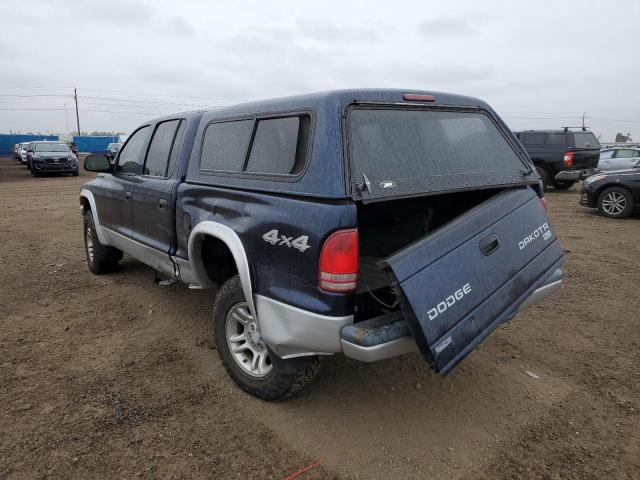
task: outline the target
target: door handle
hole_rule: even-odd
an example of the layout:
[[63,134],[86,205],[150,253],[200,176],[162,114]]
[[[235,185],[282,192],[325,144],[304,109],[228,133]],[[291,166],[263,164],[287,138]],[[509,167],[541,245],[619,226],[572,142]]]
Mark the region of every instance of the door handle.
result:
[[159,199],[158,202],[158,207],[160,211],[166,211],[168,207],[168,201],[165,199]]
[[131,192],[125,192],[124,196],[126,201],[129,202],[131,201],[132,196]]
[[493,234],[480,241],[480,249],[483,254],[487,256],[493,253],[498,249],[499,245],[499,241],[496,235]]

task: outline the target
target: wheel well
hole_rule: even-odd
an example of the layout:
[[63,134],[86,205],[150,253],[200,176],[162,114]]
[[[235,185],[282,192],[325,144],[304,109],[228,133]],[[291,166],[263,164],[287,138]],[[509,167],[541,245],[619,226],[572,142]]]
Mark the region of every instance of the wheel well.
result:
[[239,273],[233,256],[228,246],[221,240],[215,237],[209,236],[205,236],[200,245],[202,262],[206,273],[209,279],[220,286],[228,279]]
[[83,207],[83,211],[90,211],[91,209],[90,203],[86,197],[82,196],[81,198],[80,196],[80,205]]

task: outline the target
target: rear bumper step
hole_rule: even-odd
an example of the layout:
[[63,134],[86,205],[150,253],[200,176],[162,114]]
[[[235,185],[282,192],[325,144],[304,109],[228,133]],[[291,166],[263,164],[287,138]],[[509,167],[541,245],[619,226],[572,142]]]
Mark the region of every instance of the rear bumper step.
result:
[[[398,356],[418,350],[415,340],[412,336],[401,312],[394,312],[368,320],[345,326],[341,331],[341,340],[343,352],[346,356],[357,360],[370,363]],[[559,289],[563,280],[563,272],[559,269],[549,276],[545,284],[534,291],[519,307],[518,312],[545,299]]]
[[588,168],[590,169],[574,170],[567,170],[559,172],[555,177],[555,180],[563,180],[574,181],[581,180],[594,174],[596,170],[595,168]]

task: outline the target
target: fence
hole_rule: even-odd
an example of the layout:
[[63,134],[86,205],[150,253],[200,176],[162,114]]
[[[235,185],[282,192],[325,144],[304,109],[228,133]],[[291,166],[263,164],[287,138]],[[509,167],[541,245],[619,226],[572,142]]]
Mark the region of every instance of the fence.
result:
[[57,140],[59,139],[57,135],[45,135],[23,134],[0,134],[0,157],[13,157],[13,149],[15,144],[32,141],[45,140]]
[[73,136],[73,141],[76,145],[78,152],[97,154],[105,154],[109,143],[118,143],[118,136]]

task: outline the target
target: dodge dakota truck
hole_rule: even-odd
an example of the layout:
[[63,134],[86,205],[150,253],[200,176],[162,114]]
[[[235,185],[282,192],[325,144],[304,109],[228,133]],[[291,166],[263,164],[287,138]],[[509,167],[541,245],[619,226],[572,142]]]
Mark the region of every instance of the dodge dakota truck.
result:
[[469,97],[435,92],[388,90],[343,90],[248,103],[211,110],[172,114],[140,125],[128,138],[113,160],[94,154],[85,159],[85,169],[99,174],[81,188],[80,201],[88,266],[95,275],[113,272],[124,252],[165,275],[197,288],[214,288],[212,328],[220,360],[239,387],[262,400],[280,400],[296,392],[315,377],[322,355],[341,354],[367,363],[417,351],[436,373],[447,374],[500,325],[512,319],[520,310],[550,295],[561,286],[563,252],[548,218],[541,180],[524,149],[498,115],[483,101]]

